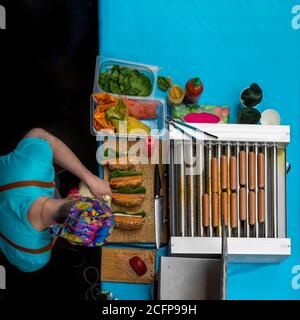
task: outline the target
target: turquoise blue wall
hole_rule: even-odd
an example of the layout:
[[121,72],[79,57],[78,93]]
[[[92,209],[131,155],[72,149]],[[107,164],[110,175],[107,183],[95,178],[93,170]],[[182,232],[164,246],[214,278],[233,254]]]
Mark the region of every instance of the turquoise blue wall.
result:
[[101,53],[106,56],[158,65],[165,69],[160,72],[165,75],[172,75],[175,82],[184,85],[187,79],[198,74],[204,82],[205,90],[202,103],[229,105],[231,109],[231,120],[236,121],[236,109],[240,91],[255,80],[264,88],[265,97],[261,108],[275,108],[281,113],[282,123],[291,125],[292,141],[288,148],[288,160],[293,167],[288,177],[288,233],[292,240],[292,256],[279,265],[230,265],[229,276],[229,299],[300,299],[300,290],[292,289],[292,267],[300,264],[300,225],[299,154],[300,86],[300,30],[292,29],[293,5],[300,4],[300,0],[141,0],[100,0],[100,39]]

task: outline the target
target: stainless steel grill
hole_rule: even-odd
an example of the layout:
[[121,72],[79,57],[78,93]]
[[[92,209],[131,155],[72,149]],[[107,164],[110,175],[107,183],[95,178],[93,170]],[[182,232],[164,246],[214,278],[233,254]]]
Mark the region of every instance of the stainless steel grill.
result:
[[213,133],[219,136],[218,141],[200,139],[199,143],[186,140],[175,131],[171,132],[171,162],[169,167],[170,185],[170,217],[171,249],[174,254],[213,254],[220,253],[221,214],[224,218],[228,240],[228,253],[230,261],[277,261],[290,254],[290,241],[287,237],[286,216],[286,146],[289,141],[289,127],[283,126],[270,127],[258,126],[218,125],[206,125],[203,130]]

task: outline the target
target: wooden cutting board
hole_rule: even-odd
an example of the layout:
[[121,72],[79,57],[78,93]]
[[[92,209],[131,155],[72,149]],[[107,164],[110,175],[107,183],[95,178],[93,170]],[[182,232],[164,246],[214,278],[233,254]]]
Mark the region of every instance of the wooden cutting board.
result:
[[[143,178],[144,180],[143,185],[147,190],[145,202],[139,207],[128,209],[131,211],[138,212],[145,211],[146,215],[144,224],[142,228],[138,230],[131,231],[127,231],[115,229],[112,232],[107,242],[116,243],[155,243],[155,220],[154,197],[154,175],[155,165],[149,164],[137,164],[135,166],[137,170],[143,173]],[[166,194],[167,196],[166,187],[166,183],[164,173],[166,169],[166,165],[160,165],[160,170],[162,185],[162,193],[165,197],[164,215],[167,209]],[[167,243],[167,224],[164,224],[161,239],[162,243]],[[106,181],[109,181],[109,171],[106,167],[104,170],[104,177]],[[127,209],[122,207],[112,204],[111,207],[113,211],[119,209]]]
[[[102,253],[101,281],[116,282],[139,283],[146,284],[150,284],[153,282],[155,273],[155,266],[156,254],[155,250],[141,250],[137,249],[117,248],[102,248]],[[145,275],[139,277],[132,268],[129,263],[130,258],[137,256],[142,260],[143,260],[147,267],[147,271]]]

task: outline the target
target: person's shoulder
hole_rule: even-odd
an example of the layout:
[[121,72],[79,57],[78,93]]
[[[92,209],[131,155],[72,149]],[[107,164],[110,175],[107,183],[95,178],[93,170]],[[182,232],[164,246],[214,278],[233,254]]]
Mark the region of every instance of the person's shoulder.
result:
[[49,142],[45,139],[38,137],[24,137],[19,143],[16,148],[16,150],[19,150],[25,148],[37,148],[35,147],[42,148],[49,148],[51,149]]
[[52,149],[48,141],[42,138],[36,137],[24,137],[17,146],[15,150],[15,153],[24,157],[26,157],[26,159],[41,162],[45,162],[52,161],[53,155]]

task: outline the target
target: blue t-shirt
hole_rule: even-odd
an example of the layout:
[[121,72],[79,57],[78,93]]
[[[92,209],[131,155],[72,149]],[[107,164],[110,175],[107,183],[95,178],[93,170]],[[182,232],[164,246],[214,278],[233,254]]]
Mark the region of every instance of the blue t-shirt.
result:
[[[30,223],[27,218],[28,211],[34,202],[42,196],[53,197],[55,188],[51,189],[36,187],[24,187],[10,190],[0,193],[0,231],[10,240],[16,244],[26,248],[37,249],[43,248],[49,244],[51,240],[51,236],[47,230],[41,232],[35,229]],[[8,155],[0,157],[0,186],[15,182],[30,180],[36,180],[46,182],[53,182],[55,175],[53,165],[53,155],[51,147],[48,141],[38,138],[24,138],[18,145],[16,149]],[[0,248],[10,262],[24,272],[33,272],[40,269],[47,264],[50,258],[51,252],[39,254],[30,254],[19,250],[13,247],[0,237]]]

